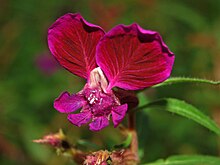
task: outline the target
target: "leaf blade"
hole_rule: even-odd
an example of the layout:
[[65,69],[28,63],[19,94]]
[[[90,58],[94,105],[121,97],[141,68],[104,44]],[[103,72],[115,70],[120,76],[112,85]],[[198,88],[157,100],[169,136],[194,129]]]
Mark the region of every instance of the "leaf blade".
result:
[[212,156],[195,155],[187,156],[189,155],[183,155],[179,156],[172,156],[168,158],[165,160],[160,159],[160,160],[151,163],[143,164],[146,165],[219,165],[220,163],[220,158]]
[[145,111],[150,108],[154,107],[164,109],[169,112],[177,114],[183,117],[189,118],[190,119],[207,128],[212,131],[218,135],[220,135],[220,129],[214,121],[209,117],[204,114],[195,107],[189,104],[184,101],[172,98],[163,98],[165,99],[160,99],[153,102],[151,102],[141,107],[140,107],[136,109],[142,110],[140,109],[145,109]]
[[164,86],[175,84],[182,83],[196,83],[200,84],[215,85],[220,85],[220,81],[216,81],[204,79],[198,78],[182,77],[173,77],[168,79],[162,83],[158,84],[152,87],[155,87],[153,88]]

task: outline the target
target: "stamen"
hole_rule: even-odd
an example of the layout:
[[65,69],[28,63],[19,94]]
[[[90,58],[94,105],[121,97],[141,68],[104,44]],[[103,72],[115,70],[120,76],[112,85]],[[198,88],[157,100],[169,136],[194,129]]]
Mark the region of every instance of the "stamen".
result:
[[88,103],[92,104],[96,102],[94,102],[95,100],[95,98],[93,97],[91,101]]
[[99,106],[100,105],[102,104],[103,98],[100,98]]

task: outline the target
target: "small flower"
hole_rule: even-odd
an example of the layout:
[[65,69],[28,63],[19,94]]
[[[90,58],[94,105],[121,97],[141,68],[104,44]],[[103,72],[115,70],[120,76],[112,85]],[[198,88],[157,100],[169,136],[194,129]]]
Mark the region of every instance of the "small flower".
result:
[[139,161],[135,154],[129,149],[123,149],[119,150],[113,151],[112,152],[105,150],[101,150],[94,152],[91,153],[86,156],[84,161],[83,165],[137,165]]
[[102,151],[104,150],[99,150],[101,151],[94,152],[86,156],[85,160],[83,164],[84,165],[108,165],[108,159],[110,159],[110,154],[112,154],[108,151],[106,150]]
[[[48,34],[48,41],[49,49],[60,64],[69,71],[76,75],[88,80],[83,89],[76,94],[70,94],[67,92],[62,93],[54,102],[54,106],[59,112],[68,114],[68,120],[76,126],[80,126],[89,122],[90,130],[96,131],[100,130],[109,125],[109,120],[112,118],[115,127],[122,121],[126,114],[128,107],[127,103],[121,104],[118,96],[117,98],[112,88],[117,87],[126,90],[138,90],[146,88],[162,82],[167,79],[170,75],[174,61],[174,55],[163,42],[161,37],[157,32],[143,29],[136,23],[128,26],[122,25],[118,25],[107,33],[104,32],[101,27],[86,22],[80,14],[66,14],[58,19],[49,29]],[[80,113],[72,113],[81,108]]]
[[50,53],[45,52],[38,56],[37,57],[35,60],[35,64],[38,70],[43,74],[47,76],[49,76],[53,74],[54,72],[58,70],[60,66],[59,65],[57,61],[52,57]]

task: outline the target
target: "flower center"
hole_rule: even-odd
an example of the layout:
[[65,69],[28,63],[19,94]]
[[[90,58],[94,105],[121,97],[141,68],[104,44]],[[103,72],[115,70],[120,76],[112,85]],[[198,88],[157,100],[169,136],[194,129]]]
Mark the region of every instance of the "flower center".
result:
[[88,88],[84,90],[84,94],[86,99],[88,103],[89,108],[93,115],[97,117],[102,116],[109,116],[113,107],[118,104],[117,103],[113,94],[107,94],[103,92],[100,88],[90,89],[92,88]]
[[102,98],[100,98],[99,92],[101,92],[96,89],[93,90],[90,90],[90,94],[88,95],[87,100],[90,105],[99,104],[101,104]]
[[100,117],[102,116],[109,117],[113,108],[117,105],[120,105],[119,101],[116,96],[115,96],[111,90],[107,90],[108,83],[107,80],[102,71],[99,67],[97,67],[90,72],[90,76],[88,82],[83,89],[84,95],[87,101],[87,107],[95,117]]

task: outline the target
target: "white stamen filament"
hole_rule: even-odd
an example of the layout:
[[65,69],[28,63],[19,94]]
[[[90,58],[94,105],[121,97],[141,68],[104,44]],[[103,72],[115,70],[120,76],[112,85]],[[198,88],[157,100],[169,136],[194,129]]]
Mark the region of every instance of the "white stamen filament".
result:
[[94,96],[90,101],[90,102],[88,103],[93,104],[95,100]]

